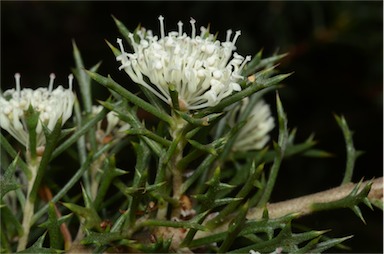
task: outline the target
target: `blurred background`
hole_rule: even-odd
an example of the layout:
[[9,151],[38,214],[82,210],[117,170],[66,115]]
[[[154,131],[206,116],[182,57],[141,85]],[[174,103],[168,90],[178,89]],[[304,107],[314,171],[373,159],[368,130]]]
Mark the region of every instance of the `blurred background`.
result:
[[[274,202],[323,190],[341,184],[345,165],[345,146],[342,134],[333,117],[333,113],[345,115],[351,129],[355,131],[354,137],[355,147],[366,152],[357,162],[353,181],[383,176],[383,1],[305,1],[299,2],[283,1],[243,2],[239,1],[183,2],[147,2],[51,1],[38,2],[1,1],[1,91],[14,87],[14,73],[21,72],[23,87],[47,86],[50,72],[57,74],[55,84],[67,85],[67,77],[74,65],[72,54],[72,40],[76,41],[87,68],[102,60],[99,72],[104,75],[110,74],[121,84],[131,85],[128,75],[117,70],[119,65],[104,40],[116,45],[116,38],[120,36],[110,15],[120,19],[131,31],[139,24],[158,33],[158,15],[164,15],[166,30],[176,30],[178,20],[183,21],[185,30],[189,33],[189,21],[192,16],[197,22],[197,27],[210,25],[212,33],[218,32],[218,39],[225,39],[226,29],[241,30],[241,35],[237,42],[237,52],[242,55],[253,55],[262,49],[265,57],[277,52],[289,54],[282,62],[279,68],[282,73],[295,72],[284,83],[285,87],[279,90],[282,101],[288,116],[289,128],[298,127],[297,141],[302,141],[313,133],[319,142],[317,147],[333,153],[334,157],[326,159],[297,158],[284,161],[272,198]],[[333,229],[328,235],[339,237],[353,234],[354,238],[345,243],[352,248],[348,252],[383,253],[383,213],[378,210],[373,211],[361,205],[367,225],[363,223],[348,209],[312,215],[297,221],[318,230]],[[105,99],[108,93],[95,83],[95,99]],[[266,96],[268,103],[275,104],[274,93]]]

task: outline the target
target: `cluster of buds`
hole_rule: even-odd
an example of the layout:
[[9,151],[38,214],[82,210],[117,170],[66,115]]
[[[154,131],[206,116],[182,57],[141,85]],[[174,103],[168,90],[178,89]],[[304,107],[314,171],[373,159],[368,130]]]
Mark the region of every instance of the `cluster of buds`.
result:
[[43,131],[43,124],[50,130],[52,130],[60,117],[63,124],[71,117],[75,96],[72,91],[73,75],[69,74],[69,88],[67,89],[60,86],[53,90],[53,86],[55,75],[51,74],[48,88],[39,87],[35,90],[27,88],[21,89],[20,80],[20,73],[15,74],[16,88],[6,90],[0,97],[0,126],[9,133],[17,140],[26,147],[28,147],[29,137],[29,131],[27,126],[28,110],[31,108],[38,113],[38,122],[35,130],[36,132],[36,147],[44,146],[46,141]]

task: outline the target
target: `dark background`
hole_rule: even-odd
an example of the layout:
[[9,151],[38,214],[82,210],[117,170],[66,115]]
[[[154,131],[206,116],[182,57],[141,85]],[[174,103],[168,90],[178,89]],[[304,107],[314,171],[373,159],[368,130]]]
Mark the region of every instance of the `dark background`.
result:
[[[176,30],[178,20],[183,21],[185,30],[189,31],[189,17],[196,19],[198,28],[210,24],[211,32],[219,32],[219,39],[224,40],[227,29],[241,30],[242,34],[236,44],[241,55],[253,55],[263,48],[265,57],[277,51],[290,53],[280,66],[281,72],[295,72],[284,82],[285,87],[279,92],[288,116],[290,128],[298,127],[297,141],[302,141],[314,132],[319,143],[317,147],[333,153],[335,157],[327,159],[310,159],[306,158],[290,159],[284,163],[271,201],[277,201],[326,189],[340,184],[345,166],[345,150],[343,136],[333,117],[333,113],[345,115],[351,129],[355,131],[354,139],[356,148],[366,152],[357,162],[353,180],[358,181],[364,176],[366,180],[383,175],[383,110],[382,106],[383,68],[383,1],[297,2],[286,1],[222,2],[99,2],[95,1],[79,2],[37,2],[1,1],[1,87],[2,91],[14,86],[14,72],[20,72],[22,76],[22,86],[47,86],[50,72],[56,73],[56,84],[67,85],[67,76],[74,65],[71,41],[75,40],[83,56],[86,66],[90,67],[102,60],[100,71],[103,75],[110,74],[121,84],[130,83],[127,75],[116,70],[119,65],[104,41],[106,39],[116,46],[116,38],[120,36],[110,15],[119,18],[131,31],[140,23],[158,34],[158,15],[164,15],[166,30]],[[300,221],[319,230],[334,228],[328,235],[341,237],[353,234],[354,238],[345,243],[352,248],[351,252],[382,252],[383,221],[382,212],[378,210],[372,211],[362,206],[367,224],[366,226],[348,209],[306,217]],[[108,93],[95,83],[95,99],[105,99]],[[274,93],[266,97],[270,103],[274,104]]]

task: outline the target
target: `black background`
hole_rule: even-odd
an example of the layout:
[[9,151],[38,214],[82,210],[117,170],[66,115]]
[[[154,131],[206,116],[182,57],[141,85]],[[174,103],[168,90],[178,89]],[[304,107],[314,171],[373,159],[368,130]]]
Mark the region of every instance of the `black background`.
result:
[[[241,30],[242,34],[237,42],[237,51],[242,55],[253,55],[263,48],[265,57],[276,51],[290,53],[280,66],[281,72],[295,72],[284,82],[285,87],[279,92],[288,116],[290,128],[298,127],[297,141],[302,141],[314,132],[319,143],[317,147],[333,153],[335,157],[327,159],[310,159],[306,158],[290,159],[284,162],[271,201],[278,201],[336,186],[341,182],[345,165],[345,153],[343,136],[333,117],[333,113],[345,115],[351,129],[355,131],[354,138],[356,148],[366,152],[357,162],[353,180],[358,181],[363,177],[367,179],[382,176],[383,164],[383,110],[382,106],[383,56],[383,1],[296,2],[286,1],[242,2],[238,1],[184,2],[99,2],[95,1],[79,2],[37,2],[1,1],[1,87],[2,91],[14,86],[14,72],[20,72],[22,76],[22,87],[47,86],[51,71],[57,74],[56,84],[67,85],[67,76],[74,65],[71,42],[75,40],[82,54],[87,67],[91,67],[99,61],[103,61],[99,72],[104,75],[110,74],[121,84],[132,85],[127,75],[116,70],[119,65],[104,40],[116,45],[116,38],[120,36],[110,15],[119,18],[131,31],[140,23],[158,34],[158,15],[164,15],[166,30],[177,30],[177,21],[182,20],[188,33],[190,16],[195,19],[198,27],[210,24],[211,32],[219,32],[219,39],[224,40],[227,29]],[[319,230],[334,228],[328,235],[337,236],[356,235],[345,243],[352,247],[351,252],[382,252],[383,220],[381,211],[361,207],[368,225],[364,224],[348,209],[306,217],[300,221]],[[95,83],[95,99],[105,99],[108,93]],[[268,103],[274,104],[274,93],[267,96]]]

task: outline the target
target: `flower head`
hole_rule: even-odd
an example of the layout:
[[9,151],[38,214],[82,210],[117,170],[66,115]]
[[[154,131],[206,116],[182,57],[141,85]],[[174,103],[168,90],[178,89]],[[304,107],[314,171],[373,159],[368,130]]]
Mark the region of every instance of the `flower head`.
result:
[[[97,127],[96,134],[96,138],[99,144],[104,144],[108,142],[112,139],[119,139],[123,138],[126,134],[125,133],[126,130],[130,129],[130,125],[127,123],[119,119],[116,113],[112,111],[111,111],[107,113],[106,118],[106,126],[103,125],[103,121],[98,122]],[[92,113],[95,115],[99,113],[102,109],[103,107],[99,105],[100,106],[93,106],[92,109]]]
[[61,116],[63,125],[72,115],[72,110],[75,98],[73,91],[72,93],[73,74],[69,75],[69,89],[65,89],[61,86],[59,86],[55,89],[53,89],[53,84],[55,77],[54,73],[50,75],[49,89],[41,87],[35,90],[27,88],[21,89],[20,84],[20,74],[15,74],[16,85],[16,89],[10,89],[5,91],[0,97],[0,126],[8,132],[23,145],[28,147],[29,138],[29,134],[27,126],[27,111],[31,106],[35,112],[39,112],[39,120],[36,129],[37,138],[36,143],[38,147],[45,144],[45,138],[42,127],[43,123],[48,129],[52,130]]
[[144,86],[165,102],[171,105],[170,87],[174,88],[178,93],[179,107],[185,110],[194,110],[217,105],[220,101],[234,92],[242,90],[239,83],[243,78],[241,72],[246,62],[250,60],[250,56],[244,57],[236,53],[231,53],[236,49],[235,44],[240,32],[236,32],[231,40],[232,30],[227,31],[226,41],[222,42],[218,41],[213,34],[210,34],[207,28],[201,27],[200,35],[196,35],[195,20],[191,19],[192,32],[190,37],[183,30],[183,23],[178,21],[178,31],[173,31],[165,35],[163,17],[160,15],[160,38],[153,36],[152,31],[138,30],[135,34],[129,33],[130,42],[133,47],[134,53],[125,53],[121,38],[117,40],[120,47],[121,53],[116,59],[122,63],[119,69],[124,69],[134,82]]
[[[264,102],[264,100],[260,100],[255,104],[246,120],[245,124],[239,131],[234,144],[233,149],[237,151],[244,151],[262,149],[266,144],[270,138],[268,134],[274,127],[274,120],[271,115],[271,111],[269,105]],[[228,118],[228,123],[232,128],[237,120],[236,118],[244,112],[249,103],[249,98],[244,98],[241,103],[232,109]]]

